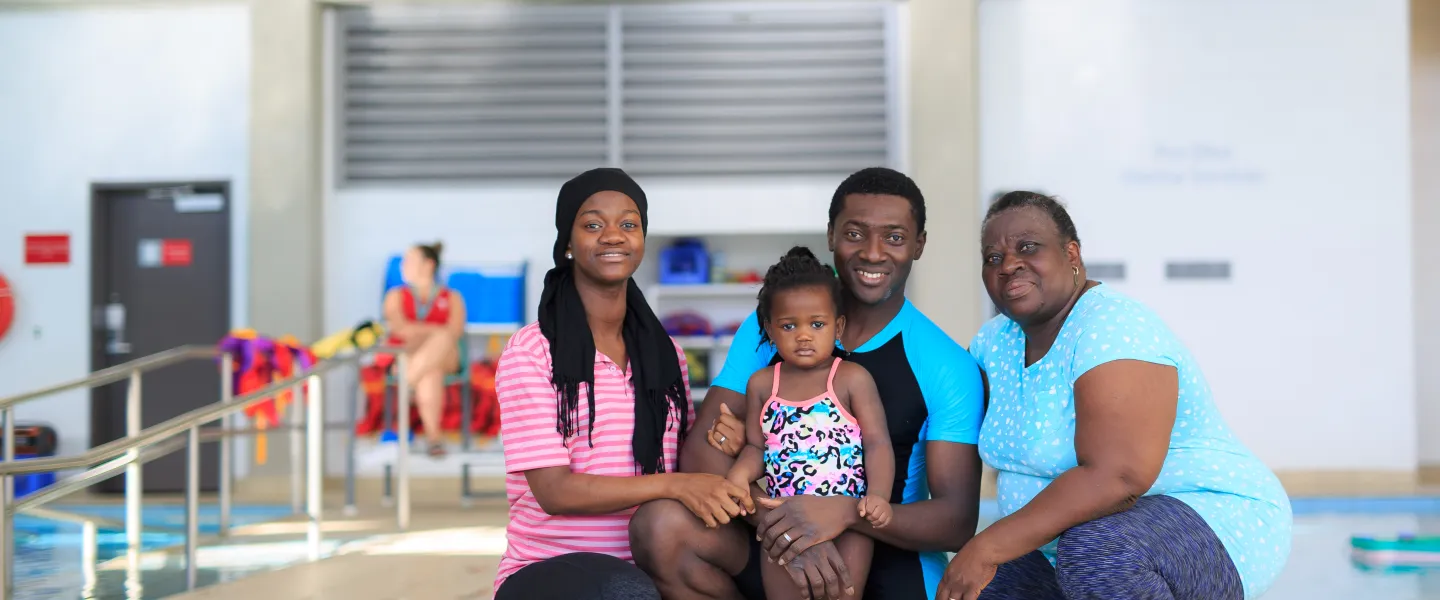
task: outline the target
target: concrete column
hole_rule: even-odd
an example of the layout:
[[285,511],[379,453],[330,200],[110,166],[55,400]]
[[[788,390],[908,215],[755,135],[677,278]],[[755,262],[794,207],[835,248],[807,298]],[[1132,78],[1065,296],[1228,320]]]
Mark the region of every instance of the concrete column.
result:
[[1411,0],[1411,123],[1413,192],[1412,197],[1412,231],[1414,282],[1416,393],[1417,406],[1418,454],[1424,479],[1440,479],[1440,437],[1434,434],[1440,427],[1440,370],[1434,367],[1440,360],[1440,275],[1434,268],[1440,258],[1440,186],[1440,173],[1433,166],[1440,162],[1440,0]]
[[321,117],[320,7],[312,0],[252,0],[252,79],[249,246],[250,326],[269,336],[291,334],[306,342],[320,337],[322,325],[322,266]]
[[927,199],[927,247],[913,274],[908,294],[921,309],[957,341],[966,347],[980,324],[983,312],[978,253],[979,202],[978,177],[979,133],[978,129],[977,0],[913,0],[909,1],[909,173],[921,187]]

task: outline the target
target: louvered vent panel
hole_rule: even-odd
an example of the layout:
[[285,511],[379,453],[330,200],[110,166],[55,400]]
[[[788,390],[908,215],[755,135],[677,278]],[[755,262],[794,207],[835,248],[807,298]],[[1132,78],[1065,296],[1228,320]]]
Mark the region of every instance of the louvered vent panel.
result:
[[339,11],[339,180],[343,183],[403,182],[424,183],[567,176],[608,162],[607,125],[607,28],[609,11],[602,7],[508,7],[352,8]]
[[890,71],[887,8],[880,6],[816,9],[776,9],[741,5],[729,8],[704,10],[681,7],[627,7],[622,13],[622,162],[627,170],[642,175],[845,173],[862,167],[890,164]]

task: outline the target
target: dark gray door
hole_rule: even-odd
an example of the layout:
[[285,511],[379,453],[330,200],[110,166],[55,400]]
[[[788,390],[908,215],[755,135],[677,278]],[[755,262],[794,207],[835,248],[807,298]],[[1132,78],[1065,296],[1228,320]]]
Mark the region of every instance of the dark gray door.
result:
[[[230,205],[227,183],[137,186],[96,186],[93,193],[92,262],[92,306],[94,310],[93,369],[106,368],[186,344],[215,345],[230,329]],[[146,373],[142,378],[142,422],[145,428],[219,400],[220,378],[217,365],[211,361],[192,361]],[[127,384],[123,382],[95,390],[92,399],[92,444],[101,444],[125,436]],[[143,477],[145,492],[179,492],[184,490],[185,454],[182,450],[146,464]],[[212,443],[202,449],[201,488],[212,491],[218,484],[218,450]],[[105,491],[123,491],[123,477],[115,477],[98,486]]]

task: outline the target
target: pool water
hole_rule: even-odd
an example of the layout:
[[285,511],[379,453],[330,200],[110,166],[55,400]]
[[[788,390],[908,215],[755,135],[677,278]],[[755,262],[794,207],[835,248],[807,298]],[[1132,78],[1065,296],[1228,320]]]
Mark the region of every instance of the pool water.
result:
[[[25,548],[64,546],[80,547],[82,543],[82,526],[22,515],[15,518],[16,540]],[[163,527],[163,530],[147,530],[142,533],[142,550],[150,550],[184,543],[184,533],[172,530],[185,528],[184,506],[159,505],[143,507],[141,519],[145,527]],[[289,506],[232,506],[231,521],[233,526],[273,521],[291,515]],[[103,561],[122,555],[126,548],[125,532],[101,528],[97,534],[98,561]],[[54,506],[54,510],[75,514],[98,517],[116,522],[124,522],[124,507],[120,505],[81,505],[77,506]],[[202,506],[199,511],[199,529],[202,535],[218,532],[219,516],[218,505]]]
[[[80,525],[20,515],[16,517],[15,596],[17,600],[75,599],[85,597],[82,564],[82,529]],[[183,557],[175,557],[164,564],[142,563],[141,594],[127,593],[124,570],[100,567],[105,561],[124,555],[126,548],[125,532],[100,528],[97,533],[97,585],[91,598],[157,598],[171,595],[185,590]],[[292,514],[289,506],[248,505],[233,507],[231,521],[234,526],[274,521]],[[149,527],[183,528],[185,524],[184,506],[178,505],[152,505],[142,509],[142,522]],[[249,565],[228,565],[222,569],[202,569],[197,573],[200,586],[228,580],[276,566],[258,559]],[[124,505],[72,505],[52,507],[56,510],[124,522]],[[183,532],[151,529],[141,535],[142,552],[184,544]],[[218,531],[219,514],[217,505],[201,505],[199,528],[203,536]]]
[[1350,559],[1350,539],[1352,535],[1394,536],[1401,534],[1440,535],[1440,498],[1359,498],[1355,499],[1297,499],[1292,502],[1296,516],[1291,555],[1286,569],[1269,593],[1264,596],[1265,600],[1343,599],[1408,600],[1440,600],[1440,568],[1375,569],[1359,566]]

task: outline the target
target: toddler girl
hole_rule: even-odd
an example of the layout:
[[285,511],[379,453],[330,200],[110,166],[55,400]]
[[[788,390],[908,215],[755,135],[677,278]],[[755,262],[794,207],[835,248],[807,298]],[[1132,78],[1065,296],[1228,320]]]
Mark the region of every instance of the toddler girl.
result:
[[[795,247],[767,272],[759,296],[758,317],[762,342],[771,341],[777,349],[778,361],[773,367],[760,370],[750,378],[747,390],[746,444],[727,477],[744,489],[763,476],[766,488],[773,499],[802,495],[857,497],[859,514],[877,528],[887,525],[891,516],[890,498],[895,466],[883,408],[872,376],[863,367],[836,357],[836,343],[846,322],[841,313],[841,281],[805,247]],[[847,531],[834,541],[855,583],[853,598],[859,598],[871,560],[872,541],[862,534]],[[773,600],[803,597],[782,566],[767,561],[761,565],[767,596]]]

